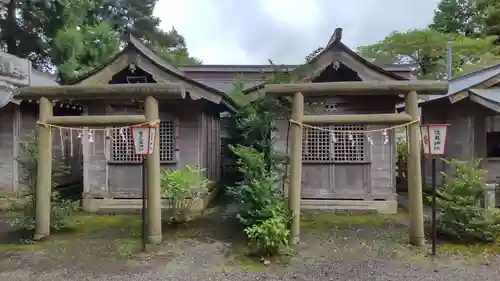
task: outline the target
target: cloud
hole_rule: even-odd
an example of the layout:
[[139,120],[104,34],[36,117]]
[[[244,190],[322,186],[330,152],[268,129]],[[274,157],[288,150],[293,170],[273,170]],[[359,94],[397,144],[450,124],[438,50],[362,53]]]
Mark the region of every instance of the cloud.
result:
[[276,63],[301,63],[308,54],[319,47],[325,45],[335,28],[340,27],[344,29],[342,41],[352,48],[377,42],[394,30],[403,31],[414,28],[422,28],[431,22],[434,9],[440,0],[407,0],[403,1],[385,0],[352,0],[348,1],[330,0],[253,0],[249,1],[231,0],[159,0],[154,14],[162,20],[161,27],[168,30],[173,26],[185,37],[190,53],[202,59],[205,64],[265,64],[269,58]]

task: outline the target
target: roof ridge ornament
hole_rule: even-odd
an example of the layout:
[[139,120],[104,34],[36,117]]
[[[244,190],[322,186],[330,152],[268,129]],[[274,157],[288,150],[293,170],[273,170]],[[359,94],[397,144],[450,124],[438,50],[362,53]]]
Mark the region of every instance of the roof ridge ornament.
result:
[[129,65],[129,69],[131,73],[135,73],[136,69],[136,64],[135,62],[131,62]]
[[337,60],[333,60],[331,65],[333,69],[335,69],[337,71],[339,70],[341,63]]
[[335,43],[339,43],[341,41],[342,37],[342,33],[343,29],[339,27],[335,29],[333,34],[330,39],[327,45],[327,47]]

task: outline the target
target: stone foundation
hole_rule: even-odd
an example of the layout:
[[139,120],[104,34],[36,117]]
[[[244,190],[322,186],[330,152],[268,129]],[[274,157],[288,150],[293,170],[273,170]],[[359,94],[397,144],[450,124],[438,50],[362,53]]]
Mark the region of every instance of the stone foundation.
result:
[[[142,199],[112,199],[84,198],[82,201],[82,207],[85,212],[96,213],[102,211],[125,210],[136,210],[142,208]],[[214,187],[209,193],[202,198],[196,199],[191,208],[191,212],[200,212],[204,210],[211,200],[213,200],[217,194],[219,189]],[[162,205],[165,205],[163,199],[162,201]]]
[[396,214],[398,210],[398,204],[396,200],[375,201],[365,200],[346,200],[310,199],[301,199],[301,209],[306,210],[331,210],[354,211],[375,211],[382,214]]

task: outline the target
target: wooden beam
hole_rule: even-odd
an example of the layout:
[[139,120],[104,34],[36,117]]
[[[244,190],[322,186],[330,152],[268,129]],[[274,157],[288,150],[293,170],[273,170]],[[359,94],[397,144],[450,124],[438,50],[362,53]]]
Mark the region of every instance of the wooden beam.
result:
[[356,123],[359,124],[395,124],[406,123],[412,121],[412,117],[405,113],[398,114],[394,113],[395,114],[367,114],[345,115],[305,115],[303,118],[303,123],[310,124],[350,124]]
[[144,115],[102,115],[94,115],[88,116],[63,116],[51,117],[46,119],[45,123],[52,125],[61,126],[74,126],[78,127],[91,126],[108,126],[131,125],[135,125],[145,123],[148,121]]
[[411,91],[416,91],[422,94],[445,95],[448,90],[448,82],[444,81],[418,80],[410,81],[372,81],[338,82],[311,83],[289,84],[270,84],[265,86],[266,93],[278,95],[291,95],[296,92],[302,92],[304,96],[325,95],[335,94],[340,95],[398,95],[402,94],[405,95]]
[[107,99],[144,99],[148,96],[153,96],[160,99],[168,99],[185,98],[185,90],[182,83],[140,83],[136,84],[124,84],[86,85],[73,85],[51,86],[37,86],[21,88],[18,93],[13,97],[20,100],[35,100],[41,97],[45,97],[50,100],[84,100]]

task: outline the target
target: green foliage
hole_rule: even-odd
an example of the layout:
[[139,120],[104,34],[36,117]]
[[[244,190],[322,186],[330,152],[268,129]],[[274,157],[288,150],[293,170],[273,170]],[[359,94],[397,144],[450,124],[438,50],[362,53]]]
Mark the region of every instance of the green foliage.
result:
[[429,26],[443,33],[455,33],[471,37],[497,36],[500,35],[500,26],[499,22],[500,16],[500,3],[496,0],[478,0],[474,1],[466,0],[442,0],[435,11],[435,15],[433,21]]
[[238,75],[235,80],[232,84],[232,86],[228,92],[226,93],[237,105],[241,106],[241,109],[245,109],[243,108],[250,102],[250,98],[244,93],[245,87],[245,83],[246,79],[243,75]]
[[405,164],[407,163],[408,151],[408,142],[405,140],[398,140],[396,143],[396,147],[397,161]]
[[432,23],[428,26],[442,33],[455,33],[467,36],[473,36],[477,34],[479,27],[476,16],[476,11],[474,1],[466,0],[442,0],[438,5]]
[[52,61],[57,65],[61,79],[64,82],[83,74],[95,68],[104,62],[118,51],[119,41],[118,35],[112,30],[107,22],[103,22],[93,26],[67,26],[59,30],[54,38],[51,53]]
[[474,19],[477,23],[482,34],[486,36],[494,35],[496,36],[500,35],[500,3],[496,0],[477,0],[473,2],[474,7],[474,11],[475,16]]
[[446,77],[446,46],[448,41],[453,42],[453,58],[452,65],[455,74],[463,72],[463,68],[477,63],[487,54],[497,55],[498,50],[492,47],[497,37],[471,38],[461,35],[441,33],[433,29],[417,29],[404,32],[399,32],[395,31],[377,43],[370,45],[359,47],[359,54],[370,60],[381,63],[416,63],[418,67],[415,74],[420,78],[425,79],[442,79]]
[[246,227],[245,232],[249,240],[250,246],[254,247],[257,252],[263,254],[276,254],[287,249],[288,247],[289,232],[287,228],[290,218],[290,213],[287,207],[281,190],[278,185],[279,178],[275,172],[269,171],[266,165],[264,153],[259,152],[256,148],[240,146],[235,146],[230,148],[238,157],[238,166],[239,170],[243,175],[243,180],[239,182],[236,186],[228,188],[228,192],[235,200],[238,204],[238,211],[237,216],[241,223]]
[[281,254],[284,249],[288,249],[289,245],[289,241],[290,231],[287,227],[287,222],[281,217],[272,217],[259,224],[254,225],[245,229],[245,232],[249,240],[249,244],[257,250],[260,255],[267,256],[272,256]]
[[174,65],[196,65],[202,63],[200,59],[190,56],[189,52],[184,41],[184,38],[179,34],[175,28],[173,28],[167,32],[163,32],[163,36],[167,38],[171,38],[175,40],[170,41],[162,42],[164,40],[160,40],[149,45],[160,57]]
[[439,210],[439,228],[442,233],[458,239],[473,239],[490,242],[494,241],[498,236],[500,229],[500,212],[496,209],[486,209],[481,206],[481,202],[484,198],[485,184],[485,171],[479,168],[479,161],[474,163],[470,163],[457,160],[446,161],[449,168],[449,173],[442,173],[444,177],[444,185],[440,188],[438,200]]
[[403,172],[403,169],[400,168],[405,168],[407,167],[408,149],[408,142],[405,140],[398,140],[396,143],[396,149],[397,163],[396,161],[398,168],[397,173],[397,178],[400,179],[406,179],[407,175],[405,173],[399,174],[399,172]]
[[[21,152],[20,156],[15,158],[22,172],[23,177],[21,182],[26,188],[23,195],[20,200],[15,200],[11,202],[9,210],[9,216],[11,219],[11,224],[26,230],[33,230],[35,227],[35,216],[36,212],[35,208],[36,202],[35,193],[38,162],[39,157],[38,142],[38,137],[35,131],[27,141],[21,143]],[[60,230],[74,227],[72,216],[79,211],[79,203],[67,199],[61,198],[58,192],[53,190],[52,192],[51,213],[51,228],[55,230]],[[57,158],[54,157],[52,171],[52,187],[53,189],[58,185],[57,178],[68,174],[69,168],[61,163]]]
[[159,52],[161,57],[175,64],[180,63],[200,63],[197,59],[189,56],[184,38],[175,29],[165,32],[159,28],[160,19],[152,15],[158,0],[137,1],[133,0],[64,0],[50,1],[28,0],[21,1],[17,0],[5,5],[0,5],[0,50],[4,51],[23,58],[28,58],[32,61],[35,68],[43,71],[54,70],[55,65],[65,81],[87,70],[103,63],[118,50],[119,35],[126,30],[130,31],[146,45]]
[[259,151],[265,153],[266,163],[273,167],[276,163],[275,155],[273,148],[275,139],[273,138],[273,134],[276,130],[276,121],[280,116],[282,110],[282,106],[277,100],[270,97],[263,97],[240,109],[240,110],[235,117],[231,119],[228,125],[228,129],[232,137],[231,140],[232,143],[255,148]]
[[184,222],[188,220],[191,208],[196,200],[204,197],[208,192],[210,182],[203,174],[204,170],[194,167],[186,166],[179,169],[171,169],[163,171],[160,181],[162,190],[162,194],[165,199],[168,210],[168,220],[172,222]]
[[231,150],[237,155],[238,159],[237,163],[239,172],[243,174],[243,180],[239,182],[236,186],[228,188],[228,192],[235,200],[238,204],[239,210],[237,216],[244,226],[250,226],[259,224],[268,219],[275,216],[286,217],[288,212],[286,207],[281,189],[278,185],[279,179],[279,175],[273,171],[269,171],[265,162],[265,155],[254,148],[242,146],[231,146]]
[[[289,118],[289,107],[290,103],[288,99],[278,99],[268,96],[263,92],[252,93],[253,98],[248,98],[244,92],[244,80],[238,79],[234,84],[234,88],[228,95],[235,98],[241,106],[240,110],[229,120],[228,129],[232,143],[230,147],[237,164],[240,178],[233,187],[227,188],[227,193],[235,199],[239,207],[237,217],[246,228],[246,232],[250,245],[256,247],[257,251],[267,254],[276,254],[288,248],[288,239],[290,234],[287,229],[291,216],[280,187],[280,180],[285,180],[282,168],[287,161],[286,157],[275,149],[276,138],[273,134],[277,131],[276,120]],[[270,61],[275,71],[273,75],[267,79],[266,83],[295,83],[308,74],[309,65],[298,66],[294,71],[282,71]],[[319,49],[307,56],[306,61],[312,60],[323,49]]]

